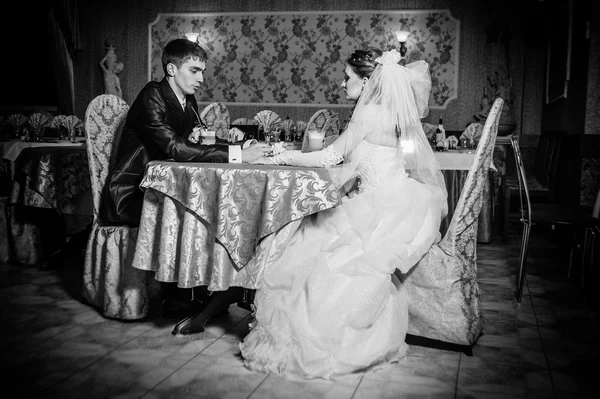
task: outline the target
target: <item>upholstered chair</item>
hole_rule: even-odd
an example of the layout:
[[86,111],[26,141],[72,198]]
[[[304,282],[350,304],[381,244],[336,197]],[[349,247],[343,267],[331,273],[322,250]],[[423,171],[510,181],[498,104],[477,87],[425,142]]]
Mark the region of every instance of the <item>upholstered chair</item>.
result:
[[228,110],[224,104],[218,102],[214,102],[206,106],[200,113],[199,117],[209,130],[214,130],[217,138],[224,139],[228,139],[230,123],[230,115]]
[[327,109],[322,109],[315,112],[310,119],[305,129],[302,147],[301,146],[302,152],[308,152],[309,150],[308,141],[309,143],[307,132],[312,129],[316,129],[324,132],[325,134],[324,145],[325,147],[331,144],[338,136],[340,127],[339,116]]
[[252,118],[240,117],[238,118],[237,118],[231,122],[231,125],[258,125],[258,121]]
[[90,102],[85,115],[85,123],[88,157],[93,197],[93,226],[87,244],[83,277],[83,298],[99,309],[104,317],[127,320],[141,319],[147,315],[149,304],[147,272],[131,267],[136,244],[138,229],[125,226],[102,226],[97,219],[101,203],[101,196],[108,174],[113,146],[113,141],[117,140],[125,121],[129,106],[120,98],[114,95],[104,94],[97,97]]
[[485,124],[482,135],[475,154],[475,160],[469,172],[447,232],[439,242],[433,245],[427,253],[407,275],[398,275],[408,293],[409,303],[409,325],[408,334],[448,344],[461,346],[467,353],[482,333],[483,324],[477,279],[477,222],[483,200],[484,188],[491,162],[503,103],[503,99],[497,98],[494,103]]

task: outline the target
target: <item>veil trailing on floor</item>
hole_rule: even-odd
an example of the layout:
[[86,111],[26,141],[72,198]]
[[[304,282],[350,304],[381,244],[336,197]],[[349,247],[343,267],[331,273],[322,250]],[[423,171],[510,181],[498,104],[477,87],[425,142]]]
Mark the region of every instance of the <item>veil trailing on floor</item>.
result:
[[352,151],[364,140],[373,144],[397,148],[396,164],[388,173],[394,173],[401,169],[418,181],[431,187],[445,204],[447,194],[443,177],[438,163],[422,128],[421,119],[428,115],[428,103],[431,86],[431,81],[428,64],[422,60],[403,66],[398,63],[402,57],[396,50],[384,52],[376,61],[378,65],[364,87],[347,128],[341,135],[345,135],[344,163],[328,169],[335,182],[341,186],[356,175],[356,164],[351,158]]

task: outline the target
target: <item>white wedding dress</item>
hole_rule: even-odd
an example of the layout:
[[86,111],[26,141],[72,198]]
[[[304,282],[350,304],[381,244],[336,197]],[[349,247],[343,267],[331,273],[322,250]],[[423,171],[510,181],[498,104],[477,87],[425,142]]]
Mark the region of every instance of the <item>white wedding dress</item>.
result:
[[444,206],[429,187],[410,178],[398,162],[397,149],[373,144],[363,140],[350,155],[356,164],[361,186],[357,194],[345,197],[339,206],[305,218],[280,255],[273,263],[265,265],[261,286],[256,292],[254,320],[249,334],[240,345],[245,364],[250,369],[295,377],[334,379],[356,372],[378,368],[404,356],[408,346],[404,343],[408,321],[406,291],[392,275],[396,268],[407,273],[439,237],[439,228]]

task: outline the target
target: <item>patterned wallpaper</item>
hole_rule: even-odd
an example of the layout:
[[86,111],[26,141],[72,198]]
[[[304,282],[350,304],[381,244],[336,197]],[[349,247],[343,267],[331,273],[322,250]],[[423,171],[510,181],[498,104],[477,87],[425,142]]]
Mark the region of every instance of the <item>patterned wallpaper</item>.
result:
[[199,33],[199,42],[209,53],[204,85],[197,95],[199,102],[219,102],[254,105],[276,103],[296,106],[321,104],[331,106],[349,107],[340,86],[345,60],[354,49],[373,46],[385,49],[397,47],[394,31],[401,29],[412,31],[407,42],[407,62],[423,59],[429,62],[432,79],[432,93],[430,99],[430,109],[444,109],[450,100],[457,97],[460,22],[452,17],[449,10],[414,10],[410,11],[359,11],[248,13],[198,13],[159,14],[156,20],[149,24],[148,80],[161,80],[163,75],[160,59],[163,47],[172,39],[183,37],[189,32]]

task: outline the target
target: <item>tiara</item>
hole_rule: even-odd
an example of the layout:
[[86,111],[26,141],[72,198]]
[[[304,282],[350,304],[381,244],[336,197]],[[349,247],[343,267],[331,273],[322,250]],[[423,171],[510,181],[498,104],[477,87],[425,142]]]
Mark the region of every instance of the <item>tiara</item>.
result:
[[361,61],[362,60],[372,62],[373,60],[372,56],[369,54],[368,54],[363,57],[355,55],[350,58],[350,61],[353,62]]

